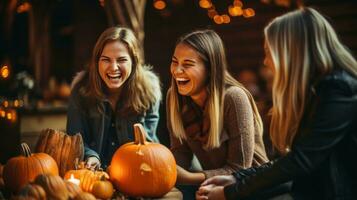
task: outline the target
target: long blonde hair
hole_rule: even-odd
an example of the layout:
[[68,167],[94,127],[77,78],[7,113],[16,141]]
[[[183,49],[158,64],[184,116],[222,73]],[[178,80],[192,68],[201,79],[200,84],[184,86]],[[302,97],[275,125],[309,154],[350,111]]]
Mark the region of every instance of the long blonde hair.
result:
[[356,76],[357,76],[357,65],[356,61],[346,48],[340,42],[335,31],[327,20],[315,10],[311,8],[303,8],[275,18],[264,30],[267,45],[272,57],[273,62],[275,69],[275,75],[273,83],[273,106],[271,111],[272,119],[270,129],[270,135],[274,146],[284,155],[289,150],[297,133],[309,98],[312,94],[315,85],[325,76],[337,68],[341,68]]
[[[209,82],[207,86],[209,96],[207,101],[208,105],[208,110],[210,122],[210,129],[207,144],[204,146],[208,149],[216,148],[220,146],[220,142],[219,137],[222,131],[224,119],[223,118],[223,109],[224,95],[226,86],[236,86],[242,89],[248,97],[253,111],[255,123],[257,125],[259,133],[262,134],[263,130],[262,121],[252,96],[242,85],[231,76],[227,70],[226,56],[224,46],[222,41],[218,34],[212,30],[200,30],[189,33],[183,36],[178,40],[177,45],[183,43],[189,46],[198,52],[205,65],[208,69],[209,75]],[[172,77],[171,82],[171,86],[168,95],[168,119],[174,135],[181,140],[186,138],[185,132],[181,118],[182,98],[178,93],[177,85]]]
[[139,43],[133,32],[130,29],[122,27],[110,27],[103,32],[98,39],[93,50],[92,56],[87,75],[86,82],[84,86],[84,95],[94,100],[94,102],[98,102],[106,97],[105,90],[105,84],[100,77],[98,69],[98,61],[106,44],[116,41],[119,41],[126,44],[132,61],[132,70],[128,80],[124,83],[122,93],[124,104],[121,111],[126,111],[120,113],[142,113],[149,109],[154,103],[161,100],[161,89],[160,82],[157,76],[151,71],[151,67],[143,64]]

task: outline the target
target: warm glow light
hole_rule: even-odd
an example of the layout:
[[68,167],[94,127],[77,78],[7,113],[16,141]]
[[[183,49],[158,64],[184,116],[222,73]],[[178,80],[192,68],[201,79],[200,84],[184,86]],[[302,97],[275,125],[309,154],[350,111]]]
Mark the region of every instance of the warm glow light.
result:
[[215,23],[218,24],[222,24],[223,22],[223,17],[219,15],[217,15],[213,17]]
[[19,106],[22,107],[24,103],[23,100],[19,100]]
[[13,122],[15,122],[17,119],[17,114],[15,110],[10,110],[6,115],[7,119]]
[[208,15],[211,19],[212,18],[217,15],[218,15],[217,11],[213,9],[209,9],[208,11]]
[[243,3],[239,0],[234,0],[233,5],[236,7],[243,7]]
[[255,16],[255,11],[251,8],[246,8],[248,9],[244,9],[243,12],[243,16],[247,18]]
[[11,120],[12,118],[12,113],[8,112],[10,113],[7,113],[7,119]]
[[0,116],[4,118],[6,116],[6,112],[4,110],[0,110]]
[[8,101],[4,101],[3,104],[6,109],[9,105],[9,102]]
[[5,79],[9,77],[10,71],[8,66],[7,65],[3,65],[5,66],[1,67],[1,77]]
[[212,4],[210,0],[200,0],[199,2],[199,6],[202,8],[208,9],[209,8],[213,5]]
[[14,102],[14,107],[19,107],[19,102],[20,101],[16,100]]
[[72,173],[69,179],[66,180],[73,183],[79,186],[80,184],[80,180],[75,178],[74,179],[74,175]]
[[228,15],[224,14],[223,16],[222,14],[223,23],[230,23],[230,17]]
[[232,16],[239,16],[243,15],[243,11],[241,7],[231,6],[229,6],[228,11],[228,13]]
[[103,7],[105,6],[105,0],[99,0],[99,4]]
[[17,12],[17,13],[21,13],[29,11],[31,7],[30,3],[26,2],[24,3],[19,6],[18,5]]
[[153,4],[155,8],[159,10],[163,10],[166,6],[166,5],[165,1],[161,0],[157,0],[153,2],[155,3]]

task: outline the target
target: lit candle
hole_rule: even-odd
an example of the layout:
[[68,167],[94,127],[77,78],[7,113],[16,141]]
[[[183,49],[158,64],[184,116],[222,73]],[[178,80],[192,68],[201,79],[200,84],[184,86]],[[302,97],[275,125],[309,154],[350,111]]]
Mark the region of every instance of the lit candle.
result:
[[79,186],[80,184],[80,180],[75,178],[74,179],[74,175],[72,173],[69,180],[68,178],[67,181],[71,182]]

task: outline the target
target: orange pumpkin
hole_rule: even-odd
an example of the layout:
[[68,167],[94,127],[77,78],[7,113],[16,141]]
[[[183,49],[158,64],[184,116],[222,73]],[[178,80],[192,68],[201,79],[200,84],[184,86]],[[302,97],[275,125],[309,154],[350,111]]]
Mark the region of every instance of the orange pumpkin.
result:
[[82,192],[76,196],[73,200],[96,200],[96,198],[90,193],[84,192]]
[[177,176],[175,160],[170,150],[161,144],[147,142],[145,136],[145,130],[141,124],[134,124],[135,142],[128,143],[122,146],[117,150],[112,158],[111,165],[109,173],[111,180],[116,188],[125,194],[136,197],[160,197],[164,195],[172,189],[176,181]]
[[82,162],[79,166],[79,169],[75,170],[70,170],[65,174],[64,179],[67,180],[71,178],[71,175],[73,175],[73,177],[80,180],[80,188],[85,192],[91,192],[92,188],[93,185],[95,181],[100,180],[102,176],[103,176],[108,179],[109,179],[109,175],[105,172],[100,169],[101,170],[94,171],[85,168],[83,163]]
[[67,189],[66,185],[62,178],[60,176],[56,175],[44,174],[40,174],[42,175],[37,176],[34,182],[34,183],[39,185],[45,190],[47,197],[47,199],[62,200],[68,200],[69,195]]
[[113,186],[111,182],[106,180],[106,179],[103,175],[101,179],[95,182],[94,183],[92,187],[92,191],[91,192],[96,198],[101,199],[110,199],[112,196],[114,192]]
[[20,190],[19,195],[20,196],[29,198],[33,198],[39,200],[46,200],[46,193],[44,189],[40,186],[36,184],[28,184]]
[[67,134],[57,130],[49,129],[44,129],[40,135],[36,145],[36,152],[43,152],[48,154],[53,157],[57,164],[59,168],[59,172],[62,177],[68,170],[75,169],[74,161],[77,159],[83,160],[84,154],[84,149],[82,137],[78,132],[76,135],[71,136]]
[[14,157],[8,160],[4,168],[3,175],[4,181],[6,186],[12,191],[17,192],[28,183],[33,181],[39,174],[43,174],[47,173],[49,174],[58,175],[58,169],[57,165],[55,161],[52,157],[45,153],[36,153],[32,154],[29,147],[25,142],[21,144],[23,156]]
[[72,199],[80,193],[82,192],[81,188],[77,185],[71,182],[67,181],[65,181],[66,186],[69,196],[70,199]]

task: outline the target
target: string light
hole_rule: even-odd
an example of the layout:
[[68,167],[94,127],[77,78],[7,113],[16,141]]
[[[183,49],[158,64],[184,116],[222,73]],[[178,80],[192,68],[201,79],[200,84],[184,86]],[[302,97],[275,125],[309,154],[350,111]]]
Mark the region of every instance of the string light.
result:
[[1,70],[0,74],[1,72],[1,78],[5,79],[9,77],[10,73],[9,67],[7,65],[3,65],[5,66],[2,66],[0,72]]
[[153,5],[156,9],[161,10],[165,9],[166,7],[166,2],[162,0],[154,0]]
[[29,11],[31,7],[31,4],[28,2],[24,2],[23,4],[19,5],[17,9],[17,13],[23,13]]
[[3,110],[0,110],[0,116],[3,118],[5,118],[6,114],[7,113]]
[[216,10],[215,6],[214,5],[211,0],[200,0],[198,5],[202,8],[207,9],[207,13],[210,18],[217,24],[225,24],[230,23],[231,19],[230,15],[231,16],[233,17],[242,16],[248,18],[255,16],[255,10],[251,8],[243,9],[243,4],[241,0],[233,0],[232,4],[228,7],[228,13],[219,14]]

